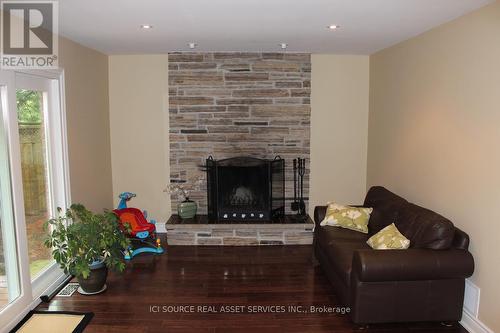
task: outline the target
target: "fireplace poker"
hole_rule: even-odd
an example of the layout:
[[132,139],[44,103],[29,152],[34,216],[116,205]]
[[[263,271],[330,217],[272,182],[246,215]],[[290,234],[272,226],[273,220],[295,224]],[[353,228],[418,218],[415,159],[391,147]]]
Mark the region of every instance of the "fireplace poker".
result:
[[303,192],[304,186],[305,165],[305,159],[299,158],[298,163],[298,172],[300,180],[300,195],[299,214],[301,215],[305,215],[305,205]]
[[298,195],[298,180],[297,171],[298,173],[297,164],[297,159],[294,159],[293,162],[293,180],[294,192],[294,196],[293,201],[291,205],[291,210],[294,211],[298,211],[299,209],[299,204],[297,199]]

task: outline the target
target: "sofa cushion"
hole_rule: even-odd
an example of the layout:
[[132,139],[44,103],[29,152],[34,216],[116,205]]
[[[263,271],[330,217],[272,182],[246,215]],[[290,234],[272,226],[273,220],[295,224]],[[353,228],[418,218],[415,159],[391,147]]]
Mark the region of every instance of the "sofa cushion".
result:
[[322,226],[327,226],[340,227],[367,234],[368,232],[368,223],[370,215],[373,210],[372,208],[360,207],[355,207],[345,206],[334,203],[329,203],[324,220],[319,224]]
[[363,207],[372,207],[373,209],[368,226],[370,235],[373,235],[385,227],[397,221],[399,215],[399,211],[408,203],[405,199],[391,192],[385,188],[380,186],[373,186],[368,192],[365,198]]
[[352,271],[356,273],[358,280],[366,282],[399,281],[428,281],[436,279],[463,279],[471,276],[474,270],[474,260],[471,254],[467,251],[453,249],[442,251],[437,251],[425,249],[407,249],[409,250],[381,251],[367,250],[355,251],[353,259],[353,264]]
[[398,249],[407,249],[410,245],[410,241],[403,235],[400,232],[397,228],[393,222],[392,224],[384,228],[380,231],[368,239],[367,244],[372,248],[377,250]]
[[331,265],[346,285],[350,287],[350,280],[352,268],[352,263],[355,250],[366,249],[372,249],[364,242],[345,240],[337,240],[332,242],[327,246],[324,249],[330,261]]
[[411,248],[422,248],[440,250],[449,249],[454,239],[455,228],[452,222],[440,215],[428,209],[418,206],[414,204],[408,203],[400,212],[397,220],[395,224],[402,234],[411,240]]
[[321,245],[325,246],[329,244],[334,241],[353,241],[362,243],[367,241],[368,237],[366,234],[361,233],[346,229],[327,226],[317,227],[317,240]]

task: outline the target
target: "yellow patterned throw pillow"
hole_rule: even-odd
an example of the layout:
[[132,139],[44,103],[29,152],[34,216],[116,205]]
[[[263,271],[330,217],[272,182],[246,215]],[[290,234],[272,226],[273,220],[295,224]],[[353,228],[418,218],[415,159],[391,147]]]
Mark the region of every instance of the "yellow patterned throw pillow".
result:
[[332,226],[344,228],[364,233],[368,233],[368,224],[370,215],[373,210],[372,208],[358,207],[353,207],[341,205],[334,203],[329,203],[325,216],[324,220],[319,224],[322,226]]
[[368,239],[367,244],[374,249],[378,250],[395,249],[407,249],[410,245],[410,241],[402,234],[398,230],[394,223],[384,228],[374,235]]

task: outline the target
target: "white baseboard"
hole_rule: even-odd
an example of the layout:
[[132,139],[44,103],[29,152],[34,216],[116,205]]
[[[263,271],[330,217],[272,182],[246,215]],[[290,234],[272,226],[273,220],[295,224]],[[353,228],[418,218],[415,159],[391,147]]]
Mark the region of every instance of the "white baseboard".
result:
[[459,323],[470,333],[495,333],[483,323],[476,317],[475,317],[468,312],[469,311],[464,310],[463,312],[462,319]]

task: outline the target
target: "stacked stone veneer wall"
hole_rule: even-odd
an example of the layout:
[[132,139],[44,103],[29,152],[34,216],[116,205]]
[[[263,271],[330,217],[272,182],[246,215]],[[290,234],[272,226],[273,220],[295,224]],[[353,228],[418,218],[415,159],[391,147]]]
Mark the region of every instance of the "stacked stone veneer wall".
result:
[[[169,58],[170,155],[171,180],[191,180],[204,173],[200,167],[210,154],[216,159],[238,156],[252,156],[262,158],[274,158],[277,154],[286,160],[286,196],[293,197],[293,182],[292,159],[298,157],[306,158],[306,165],[309,170],[310,136],[310,107],[311,63],[309,54],[275,53],[170,53]],[[206,187],[194,192],[189,196],[199,203],[199,214],[206,213]],[[309,196],[309,178],[307,172],[304,185],[304,195]],[[172,195],[172,203],[174,208],[179,199]]]

